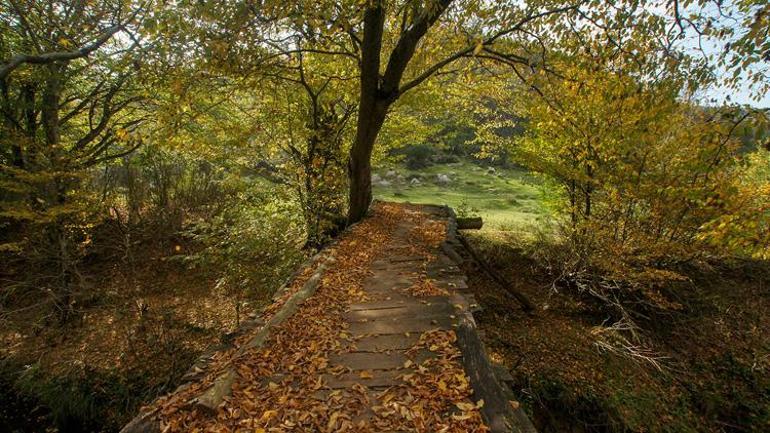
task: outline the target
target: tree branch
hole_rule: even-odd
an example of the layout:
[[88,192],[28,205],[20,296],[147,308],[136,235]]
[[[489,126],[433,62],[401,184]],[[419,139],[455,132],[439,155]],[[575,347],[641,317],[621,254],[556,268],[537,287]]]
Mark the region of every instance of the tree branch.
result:
[[[522,29],[525,24],[538,19],[555,14],[566,12],[570,10],[577,9],[580,5],[580,3],[579,3],[526,16],[514,25],[508,28],[499,31],[481,42],[481,45],[486,48],[501,38]],[[469,46],[434,64],[421,74],[399,88],[398,93],[400,94],[409,90],[415,87],[439,71],[440,69],[461,58],[467,56],[475,50],[477,46]]]
[[66,61],[86,57],[92,52],[96,50],[106,43],[111,37],[122,29],[124,25],[120,24],[109,28],[92,43],[76,50],[63,52],[51,52],[37,55],[19,54],[14,56],[6,63],[0,65],[0,79],[4,79],[14,70],[23,64],[27,63],[34,64],[47,64],[59,61]]

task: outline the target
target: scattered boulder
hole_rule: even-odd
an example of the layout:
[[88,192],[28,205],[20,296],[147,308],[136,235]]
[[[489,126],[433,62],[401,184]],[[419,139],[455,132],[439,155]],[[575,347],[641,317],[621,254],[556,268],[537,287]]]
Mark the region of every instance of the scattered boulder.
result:
[[376,183],[377,186],[386,187],[391,186],[391,182],[385,179],[381,179],[380,181]]
[[438,174],[437,177],[437,183],[440,185],[448,185],[451,181],[451,179],[445,174]]
[[394,170],[390,170],[386,173],[385,177],[388,178],[394,178],[396,177],[398,173]]
[[382,181],[382,179],[379,174],[374,173],[376,174],[372,174],[371,179],[371,181],[373,184],[377,184]]
[[413,177],[410,181],[410,185],[415,186],[419,185],[422,183],[419,178],[415,177]]
[[496,169],[495,168],[490,166],[490,167],[487,168],[487,174],[494,174],[496,173]]

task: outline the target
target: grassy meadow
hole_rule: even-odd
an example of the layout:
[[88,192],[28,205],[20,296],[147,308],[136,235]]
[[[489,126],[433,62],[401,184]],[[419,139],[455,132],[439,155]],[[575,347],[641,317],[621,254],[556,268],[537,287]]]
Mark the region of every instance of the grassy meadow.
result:
[[[375,170],[376,176],[373,180],[373,190],[375,198],[388,201],[435,204],[445,204],[452,207],[460,214],[481,216],[484,220],[484,231],[512,230],[517,231],[549,223],[552,218],[547,199],[551,193],[541,180],[529,173],[525,169],[495,167],[494,169],[464,161],[464,162],[432,165],[423,169],[411,170],[401,165],[396,165]],[[450,180],[443,184],[439,179],[441,175],[447,176]]]

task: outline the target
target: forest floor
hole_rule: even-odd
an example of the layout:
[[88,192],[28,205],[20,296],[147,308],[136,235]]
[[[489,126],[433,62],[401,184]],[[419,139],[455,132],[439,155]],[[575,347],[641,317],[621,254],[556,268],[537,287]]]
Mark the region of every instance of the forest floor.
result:
[[492,359],[505,365],[514,376],[517,393],[540,433],[573,432],[770,432],[770,268],[765,264],[744,264],[690,274],[690,281],[676,288],[682,295],[683,310],[650,318],[641,324],[645,344],[661,367],[622,353],[613,353],[600,349],[600,342],[606,342],[608,316],[590,300],[552,287],[554,277],[531,258],[531,251],[520,240],[502,237],[499,232],[466,234],[492,265],[539,306],[535,316],[524,314],[516,302],[482,272],[468,269],[469,285],[483,309],[476,317]]
[[[55,425],[62,431],[115,431],[146,400],[174,388],[187,368],[200,353],[236,327],[237,320],[235,306],[230,298],[215,289],[215,276],[201,268],[190,268],[180,261],[168,260],[190,246],[166,242],[142,244],[135,262],[129,267],[119,259],[90,261],[83,270],[90,277],[85,285],[99,287],[98,296],[75,305],[76,317],[62,326],[46,325],[35,308],[12,316],[0,327],[0,384],[6,392],[0,393],[0,431],[33,433],[47,431]],[[260,309],[269,301],[270,292],[266,291],[240,308],[241,319]]]

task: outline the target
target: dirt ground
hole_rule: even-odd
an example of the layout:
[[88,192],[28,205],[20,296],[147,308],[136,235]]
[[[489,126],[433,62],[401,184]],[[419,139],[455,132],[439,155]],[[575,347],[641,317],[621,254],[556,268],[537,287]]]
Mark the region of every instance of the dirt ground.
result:
[[527,252],[484,234],[469,234],[473,244],[489,261],[538,306],[538,312],[532,316],[523,313],[516,302],[480,270],[469,266],[469,283],[484,310],[476,316],[493,359],[505,364],[515,379],[517,392],[539,432],[770,432],[770,298],[770,272],[766,266],[745,264],[695,273],[688,282],[674,288],[685,308],[678,312],[658,315],[640,323],[646,351],[659,365],[621,353],[614,353],[599,347],[611,337],[606,331],[608,316],[590,300],[568,291],[553,289],[553,277],[531,260]]
[[213,275],[202,269],[189,268],[181,262],[167,259],[177,250],[166,251],[156,246],[148,246],[151,250],[129,270],[121,261],[89,263],[83,273],[90,276],[86,286],[94,287],[98,297],[81,296],[74,306],[75,317],[63,326],[47,326],[40,320],[41,312],[35,309],[11,315],[0,327],[0,379],[6,386],[0,401],[5,410],[0,415],[0,431],[46,432],[55,425],[62,431],[110,431],[125,423],[144,400],[174,388],[192,361],[209,346],[218,342],[222,335],[234,329],[238,320],[261,308],[269,297],[267,291],[263,299],[256,297],[242,307],[237,319],[233,300],[214,289],[216,281]]

